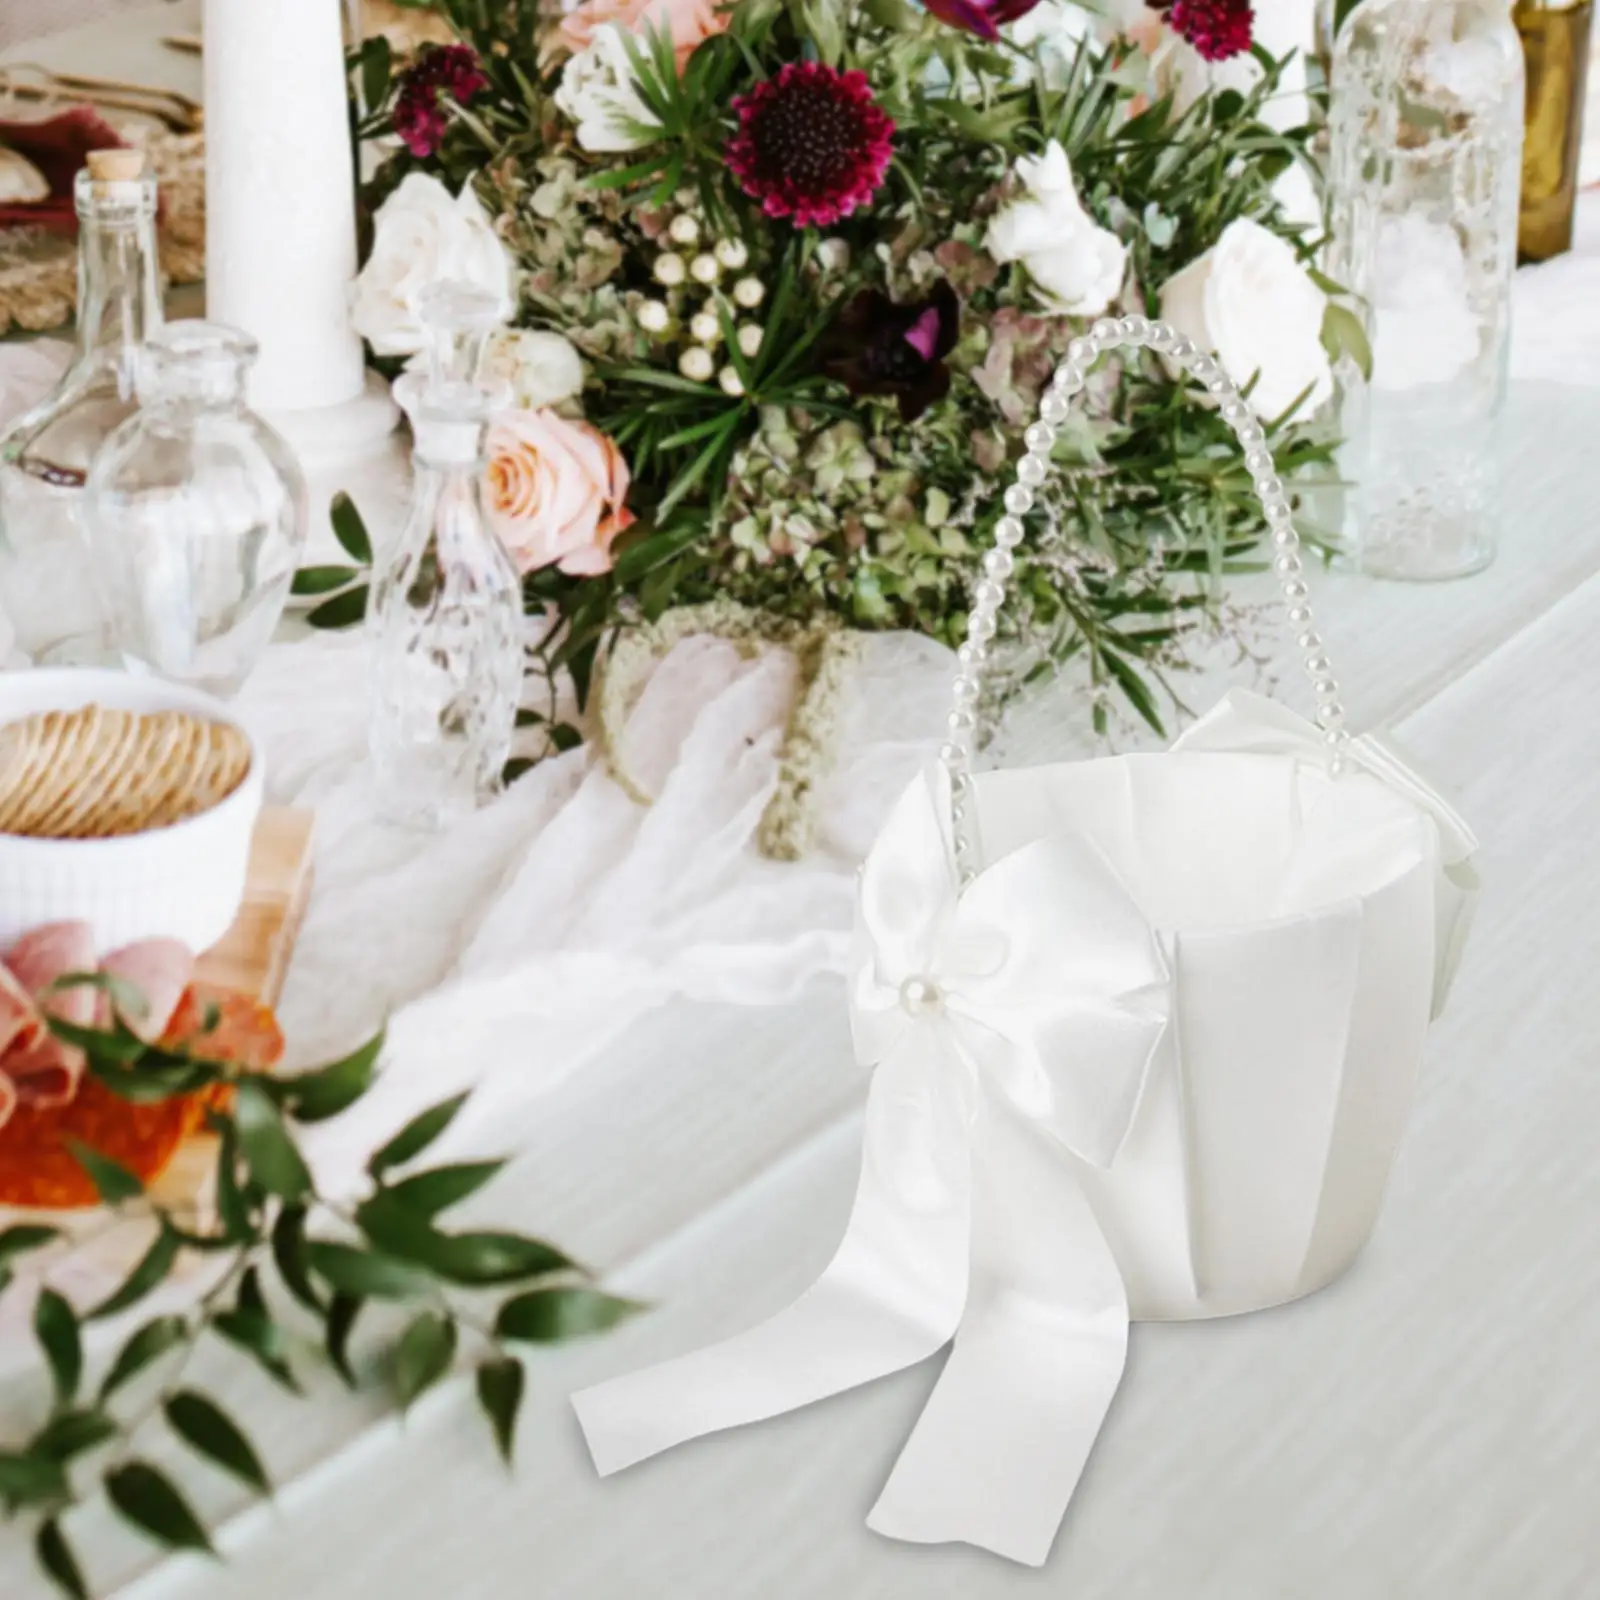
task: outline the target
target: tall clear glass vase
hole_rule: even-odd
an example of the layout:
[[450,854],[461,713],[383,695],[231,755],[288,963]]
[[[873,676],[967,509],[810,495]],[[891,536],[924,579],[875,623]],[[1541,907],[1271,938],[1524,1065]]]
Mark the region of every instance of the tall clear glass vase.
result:
[[520,583],[513,563],[486,520],[481,495],[485,432],[497,398],[476,381],[484,342],[504,314],[495,298],[463,285],[442,284],[426,293],[422,314],[436,341],[428,371],[407,373],[394,387],[414,433],[414,490],[407,523],[371,589],[366,620],[373,651],[370,738],[381,812],[393,823],[428,828],[443,826],[469,813],[499,791],[510,748],[525,666]]
[[1332,52],[1329,273],[1363,305],[1374,359],[1370,383],[1347,371],[1343,376],[1344,477],[1351,484],[1344,535],[1349,554],[1363,572],[1411,580],[1450,579],[1482,569],[1495,555],[1501,511],[1496,429],[1505,391],[1523,129],[1524,59],[1506,0],[1364,0],[1343,24]]
[[58,385],[42,402],[19,418],[0,440],[0,595],[18,646],[40,665],[94,664],[108,659],[109,645],[92,570],[84,520],[85,486],[91,461],[103,443],[136,409],[135,383],[138,352],[161,323],[156,237],[156,182],[144,171],[142,154],[133,150],[95,151],[76,181],[75,200],[80,229],[77,342],[74,357]]

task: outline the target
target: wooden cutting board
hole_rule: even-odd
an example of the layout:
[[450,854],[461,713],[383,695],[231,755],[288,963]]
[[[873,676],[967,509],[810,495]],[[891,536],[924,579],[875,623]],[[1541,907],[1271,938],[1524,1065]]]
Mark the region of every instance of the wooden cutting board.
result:
[[[312,813],[296,809],[267,807],[261,813],[254,836],[244,898],[237,918],[225,937],[197,961],[195,978],[253,996],[274,1007],[278,1002],[312,886]],[[150,1192],[157,1201],[183,1209],[195,1222],[204,1223],[209,1216],[217,1141],[207,1132],[187,1141]]]
[[196,978],[254,996],[274,1007],[279,1000],[298,930],[312,888],[312,814],[301,810],[268,807],[262,811],[255,832],[243,903],[235,922],[221,941],[199,959]]

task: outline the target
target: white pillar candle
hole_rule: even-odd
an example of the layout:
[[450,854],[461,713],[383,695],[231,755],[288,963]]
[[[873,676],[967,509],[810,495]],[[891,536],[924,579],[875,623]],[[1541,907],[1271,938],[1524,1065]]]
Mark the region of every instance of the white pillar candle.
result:
[[348,318],[347,293],[356,269],[354,182],[344,74],[340,0],[204,0],[208,317],[243,328],[259,341],[262,355],[252,375],[251,402],[267,414],[317,410],[354,401],[364,392],[363,352]]

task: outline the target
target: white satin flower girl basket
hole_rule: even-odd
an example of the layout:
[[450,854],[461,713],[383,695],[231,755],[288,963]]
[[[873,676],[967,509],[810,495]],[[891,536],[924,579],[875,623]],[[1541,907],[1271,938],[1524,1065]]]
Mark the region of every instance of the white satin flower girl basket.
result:
[[[1123,1372],[1129,1319],[1192,1319],[1252,1311],[1314,1292],[1341,1274],[1367,1241],[1408,1110],[1428,1024],[1446,998],[1475,900],[1474,837],[1446,802],[1376,737],[1350,737],[1336,682],[1313,625],[1290,507],[1258,423],[1218,364],[1165,324],[1107,319],[1071,346],[1032,428],[975,599],[940,764],[902,798],[863,869],[851,1003],[857,1055],[872,1070],[861,1181],[846,1238],[824,1275],[789,1309],[744,1335],[574,1397],[599,1470],[611,1472],[691,1437],[780,1413],[916,1363],[955,1340],[947,1365],[868,1522],[882,1534],[922,1542],[964,1540],[1030,1564],[1043,1563]],[[1045,480],[1055,433],[1099,352],[1123,344],[1149,347],[1187,368],[1236,430],[1261,497],[1288,612],[1318,703],[1316,726],[1258,696],[1233,693],[1166,752],[973,775],[974,703],[1034,488]]]

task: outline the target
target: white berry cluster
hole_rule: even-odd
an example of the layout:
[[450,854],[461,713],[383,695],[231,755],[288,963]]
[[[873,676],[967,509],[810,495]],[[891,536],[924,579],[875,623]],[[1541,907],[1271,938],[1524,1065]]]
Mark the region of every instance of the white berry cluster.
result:
[[651,272],[663,294],[642,301],[635,314],[639,327],[659,342],[684,341],[677,362],[679,373],[694,382],[710,382],[714,376],[724,391],[733,397],[743,393],[743,384],[733,363],[718,365],[718,351],[724,339],[722,308],[731,304],[734,316],[744,315],[734,330],[739,350],[746,359],[755,358],[764,337],[762,325],[750,319],[767,297],[760,279],[744,273],[749,258],[746,246],[737,239],[706,240],[700,219],[689,209],[679,209],[669,222]]

